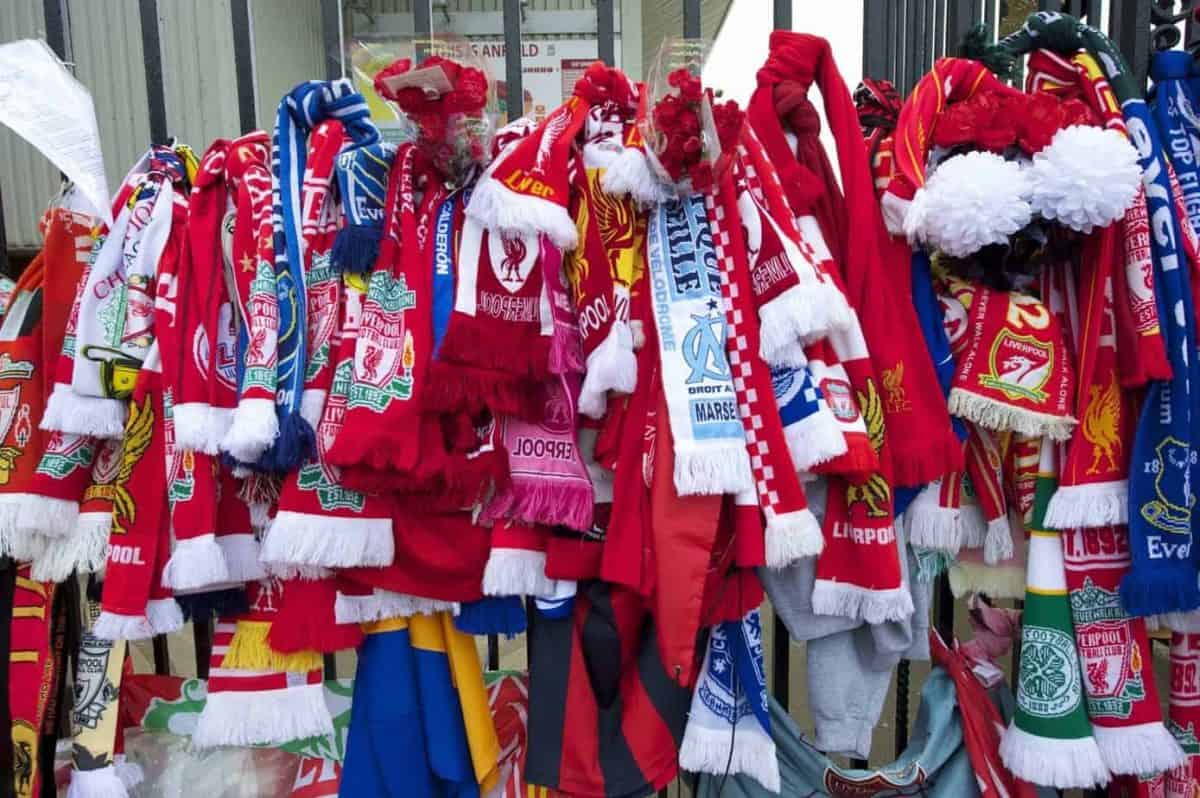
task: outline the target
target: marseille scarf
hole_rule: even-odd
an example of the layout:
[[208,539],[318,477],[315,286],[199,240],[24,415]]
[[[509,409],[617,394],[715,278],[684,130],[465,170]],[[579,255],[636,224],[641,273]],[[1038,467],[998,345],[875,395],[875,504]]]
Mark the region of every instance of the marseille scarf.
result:
[[333,81],[305,81],[284,97],[278,109],[272,152],[272,218],[277,302],[279,311],[276,409],[279,420],[279,436],[264,456],[264,464],[276,471],[287,471],[297,466],[314,448],[313,430],[300,414],[308,352],[304,338],[307,331],[305,287],[305,273],[303,183],[308,152],[307,139],[322,120],[333,119],[340,121],[346,134],[355,145],[371,144],[378,140],[379,133],[370,119],[368,106],[348,78]]
[[761,620],[758,609],[753,609],[739,621],[728,621],[712,627],[699,681],[695,688],[679,754],[679,766],[692,773],[704,773],[716,776],[746,774],[772,793],[780,791],[780,774],[771,727],[763,661]]
[[1076,644],[1081,662],[1088,715],[1104,763],[1112,773],[1137,775],[1170,769],[1181,762],[1183,754],[1163,723],[1152,666],[1152,655],[1144,619],[1131,617],[1121,605],[1117,587],[1129,567],[1128,535],[1123,525],[1065,531],[1063,537],[1067,584]]
[[238,332],[238,399],[227,434],[219,447],[239,463],[256,463],[278,435],[278,420],[275,411],[277,345],[279,316],[274,267],[270,157],[270,139],[265,132],[257,131],[234,141],[232,145],[234,155],[225,168],[238,178],[233,233],[233,283],[241,322]]
[[[818,522],[808,508],[803,489],[793,468],[778,410],[775,405],[769,368],[760,358],[757,316],[754,312],[747,255],[738,216],[732,176],[728,172],[705,198],[716,264],[720,270],[720,285],[725,317],[725,335],[729,366],[736,398],[736,417],[740,417],[759,505],[766,519],[766,562],[769,567],[784,567],[797,559],[819,553],[824,545]],[[672,403],[671,387],[664,381],[668,404]]]
[[658,205],[652,213],[647,236],[647,259],[661,365],[660,372],[670,418],[675,459],[675,487],[681,495],[734,493],[751,486],[751,478],[742,424],[738,416],[734,379],[725,350],[726,322],[721,300],[721,276],[714,271],[713,236],[705,217],[704,198],[698,194],[683,200],[673,200]]

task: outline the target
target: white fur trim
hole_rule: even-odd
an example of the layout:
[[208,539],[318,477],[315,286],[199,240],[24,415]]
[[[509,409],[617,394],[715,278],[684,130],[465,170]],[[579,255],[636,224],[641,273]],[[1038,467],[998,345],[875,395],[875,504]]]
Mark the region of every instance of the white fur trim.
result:
[[483,576],[482,591],[485,595],[492,596],[551,595],[555,588],[555,582],[545,576],[546,553],[534,550],[493,547],[490,552]]
[[13,493],[0,495],[0,556],[8,556],[18,562],[30,562],[43,554],[47,541],[43,536],[18,529],[18,519],[22,506],[42,498],[32,494]]
[[163,568],[162,585],[176,591],[194,591],[213,585],[230,581],[230,575],[225,560],[223,549],[218,545],[215,535],[211,533],[177,541],[169,559]]
[[888,621],[904,621],[912,616],[914,608],[910,591],[903,586],[885,590],[873,590],[856,585],[818,578],[814,584],[812,595],[812,606],[814,614],[835,616],[861,620],[873,625]]
[[773,740],[766,734],[745,734],[735,735],[731,729],[703,728],[688,722],[679,752],[679,766],[687,772],[711,774],[719,777],[727,772],[731,775],[743,774],[752,778],[770,793],[780,793],[781,783],[777,751]]
[[713,447],[703,447],[689,451],[675,451],[674,484],[680,496],[695,495],[717,495],[735,493],[752,488],[754,483],[747,453],[744,445],[740,440],[720,449]]
[[323,389],[316,389],[306,388],[302,393],[301,398],[300,415],[314,430],[318,428],[323,414],[328,392]]
[[263,563],[323,566],[329,568],[391,565],[394,557],[394,542],[391,518],[348,518],[311,514],[282,510],[277,513],[262,542],[260,558]]
[[817,466],[843,455],[847,450],[847,443],[838,423],[826,406],[822,405],[818,412],[784,428],[784,434],[794,468],[798,471],[808,471]]
[[1163,723],[1161,721],[1117,728],[1093,725],[1093,733],[1103,761],[1112,774],[1136,775],[1162,772],[1176,767],[1186,761],[1187,756],[1178,742]]
[[[959,511],[955,509],[936,505],[930,506],[918,506],[915,499],[905,514],[909,542],[912,546],[954,554],[958,552],[962,544],[962,527],[959,520]],[[932,485],[935,491],[940,486]]]
[[221,441],[220,448],[242,463],[254,463],[272,445],[279,433],[278,419],[275,410],[275,401],[264,398],[245,398],[240,400],[238,406],[234,411],[229,429]]
[[1068,441],[1078,420],[1068,416],[1059,416],[1026,410],[954,387],[950,393],[948,407],[950,414],[972,421],[990,430],[1002,431],[1009,430],[1033,437],[1048,435],[1056,441]]
[[16,528],[18,533],[29,534],[36,534],[51,538],[66,536],[74,530],[79,514],[79,504],[75,501],[34,494],[15,494],[20,497],[17,503]]
[[467,215],[491,231],[530,236],[545,234],[556,246],[565,251],[574,250],[578,241],[578,233],[575,223],[565,207],[541,198],[512,192],[488,172],[477,184],[466,210]]
[[421,597],[375,588],[371,595],[348,595],[338,591],[335,601],[335,616],[337,624],[365,623],[400,617],[410,617],[416,615],[428,615],[444,611],[457,615],[459,611],[459,603]]
[[1096,741],[1090,736],[1074,739],[1061,739],[1036,736],[1010,724],[1001,739],[999,750],[1003,762],[1014,775],[1023,780],[1060,789],[1085,789],[1105,784],[1112,778],[1102,759]]
[[68,798],[128,798],[128,786],[121,778],[114,764],[110,764],[98,769],[85,771],[72,770],[66,794]]
[[1128,523],[1128,480],[1120,480],[1095,484],[1084,484],[1058,487],[1048,503],[1045,516],[1045,523],[1048,528],[1059,529],[1090,528],[1113,525],[1122,525]]
[[948,570],[949,581],[952,593],[957,599],[968,593],[978,592],[997,599],[1022,599],[1025,593],[1025,578],[1024,569],[1018,566],[988,566],[978,563],[969,563],[959,562],[951,565]]
[[253,534],[217,535],[216,541],[223,553],[228,572],[228,579],[233,582],[249,582],[266,578],[267,574],[259,560],[260,546]]
[[935,168],[923,187],[917,190],[905,217],[904,230],[910,242],[923,244],[956,257],[965,257],[990,244],[1002,244],[1031,221],[1032,209],[1028,200],[1030,189],[1028,179],[1019,165],[991,152],[973,151],[948,158]]
[[988,521],[985,535],[984,550],[985,563],[989,565],[995,565],[1012,557],[1014,552],[1013,540],[1010,522],[1007,515]]
[[633,337],[631,328],[623,323],[615,322],[606,338],[587,356],[586,371],[579,397],[578,408],[580,413],[594,419],[603,418],[607,405],[607,391],[613,390],[623,394],[632,394],[636,388],[637,364],[633,349]]
[[628,195],[641,205],[654,205],[669,200],[673,195],[671,188],[660,181],[650,167],[645,154],[641,148],[625,147],[606,169],[601,178],[601,187],[604,192],[618,197]]
[[765,532],[766,565],[776,569],[785,568],[800,559],[819,555],[823,549],[824,541],[820,523],[809,509],[773,515],[768,519]]
[[1034,155],[1029,169],[1031,188],[1030,202],[1034,212],[1080,232],[1089,233],[1096,227],[1105,227],[1122,218],[1135,201],[1142,181],[1137,150],[1125,135],[1114,130],[1082,125],[1074,125],[1057,131],[1049,145]]
[[333,735],[333,722],[325,701],[323,684],[302,684],[283,689],[264,691],[227,691],[209,692],[192,736],[192,744],[198,748],[263,745],[277,746],[310,737]]
[[56,384],[44,412],[40,425],[43,430],[58,431],[109,439],[122,439],[127,413],[126,401],[78,394],[66,385]]

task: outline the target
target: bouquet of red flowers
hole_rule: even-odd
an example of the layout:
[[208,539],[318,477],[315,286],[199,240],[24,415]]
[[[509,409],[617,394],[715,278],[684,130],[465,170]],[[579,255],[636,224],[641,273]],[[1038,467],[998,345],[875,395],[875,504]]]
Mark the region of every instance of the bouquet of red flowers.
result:
[[650,116],[650,134],[646,138],[651,143],[654,160],[672,183],[690,182],[692,191],[705,191],[712,185],[716,176],[729,166],[744,120],[744,113],[735,101],[717,102],[711,89],[703,88],[700,79],[686,66],[670,71],[666,78],[670,90],[654,103]]

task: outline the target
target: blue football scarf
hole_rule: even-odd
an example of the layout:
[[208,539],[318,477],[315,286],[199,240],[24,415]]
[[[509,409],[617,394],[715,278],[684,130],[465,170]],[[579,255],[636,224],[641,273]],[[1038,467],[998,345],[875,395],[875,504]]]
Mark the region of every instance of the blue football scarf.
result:
[[432,308],[433,346],[433,356],[436,357],[445,334],[453,311],[455,295],[455,243],[461,210],[469,199],[469,193],[454,193],[443,201],[434,218]]
[[345,223],[338,232],[331,253],[331,262],[336,271],[365,274],[373,268],[378,257],[385,215],[385,203],[390,169],[397,148],[394,143],[376,142],[347,150],[339,155],[335,169]]
[[314,432],[300,412],[306,362],[303,215],[302,195],[307,153],[307,138],[319,123],[327,119],[339,119],[354,146],[361,147],[377,142],[380,134],[369,118],[369,108],[350,80],[344,78],[333,81],[308,81],[300,84],[282,99],[278,109],[273,141],[272,167],[273,237],[279,318],[276,411],[279,418],[279,436],[259,461],[262,467],[279,472],[290,471],[315,452]]

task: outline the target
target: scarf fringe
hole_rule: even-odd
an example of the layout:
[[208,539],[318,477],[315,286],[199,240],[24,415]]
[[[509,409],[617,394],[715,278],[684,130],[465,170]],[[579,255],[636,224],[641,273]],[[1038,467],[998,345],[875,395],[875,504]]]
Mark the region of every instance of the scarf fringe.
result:
[[42,553],[34,559],[31,575],[37,581],[63,582],[73,572],[102,574],[106,563],[106,551],[111,525],[111,513],[102,512],[79,513],[75,530],[69,535],[50,540]]
[[242,463],[255,463],[271,446],[279,435],[279,422],[275,410],[275,400],[264,398],[242,398],[233,413],[229,429],[220,443],[220,449]]
[[[555,375],[576,374],[583,374],[587,371],[587,367],[579,340],[577,335],[562,333],[557,331],[552,334],[548,356],[548,369],[550,373]],[[626,325],[626,334],[632,353],[632,334]]]
[[1172,569],[1134,569],[1124,576],[1119,587],[1121,603],[1129,614],[1136,617],[1173,612],[1186,612],[1200,607],[1200,590],[1194,570]]
[[372,270],[378,258],[382,234],[382,230],[374,225],[364,225],[346,224],[336,235],[331,252],[331,264],[334,270],[339,273],[364,274]]
[[78,394],[66,385],[56,384],[48,401],[39,426],[44,430],[95,436],[104,439],[123,439],[127,407],[126,401]]
[[212,455],[219,454],[221,442],[231,423],[231,409],[217,408],[207,404],[196,402],[179,404],[172,407],[172,417],[175,434],[175,447],[185,451],[194,451]]
[[966,509],[960,509],[958,519],[960,534],[961,548],[970,549],[980,549],[985,546],[987,534],[987,523],[978,507],[973,506]]
[[115,769],[118,777],[125,786],[131,789],[137,786],[143,782],[145,777],[142,766],[138,763],[129,761],[125,754],[115,754],[113,760],[113,766]]
[[101,768],[92,770],[83,770],[73,769],[67,791],[67,798],[128,798],[128,791],[129,787],[117,772],[117,768],[112,763]]
[[996,565],[1005,560],[1011,559],[1014,553],[1014,543],[1012,538],[1011,525],[1007,515],[988,521],[985,536],[984,547],[984,560],[987,565]]
[[891,451],[893,482],[894,487],[919,487],[943,476],[949,471],[960,471],[963,467],[963,446],[955,436],[938,435],[926,442],[926,446],[911,446],[893,447]]
[[645,153],[638,147],[625,147],[605,170],[600,182],[604,192],[617,197],[629,196],[643,206],[655,205],[670,200],[674,195],[670,187],[660,181],[651,169]]
[[1011,724],[1002,736],[999,749],[1003,763],[1018,778],[1032,783],[1062,789],[1086,789],[1106,784],[1111,777],[1102,759],[1095,740],[1091,736],[1074,739],[1041,738]]
[[162,585],[175,591],[194,591],[228,582],[231,579],[222,548],[218,545],[215,535],[210,533],[196,537],[177,541],[175,547],[163,569],[162,578]]
[[1047,435],[1054,440],[1064,442],[1071,438],[1077,420],[1069,416],[1058,416],[1030,411],[1000,402],[984,396],[970,393],[955,387],[950,393],[948,407],[950,414],[976,423],[989,430],[1002,431],[1009,430],[1032,437]]
[[41,557],[47,544],[47,539],[40,535],[18,530],[19,513],[22,504],[28,500],[38,498],[30,494],[0,494],[0,556],[7,556],[18,562],[29,562]]
[[1022,599],[1025,593],[1025,577],[1024,568],[1017,566],[989,566],[978,563],[957,562],[949,566],[948,577],[952,593],[956,599],[968,593],[977,592],[998,599]]
[[887,621],[904,621],[912,616],[914,608],[910,591],[903,586],[885,590],[876,590],[856,585],[818,578],[814,584],[812,595],[812,607],[815,614],[850,618],[863,621],[869,624],[878,624]]
[[324,388],[307,388],[302,392],[299,414],[314,430],[318,428],[323,415],[328,393]]
[[836,422],[829,413],[818,412],[796,423],[784,427],[784,435],[787,442],[793,465],[797,471],[809,471],[843,455],[849,450],[845,438]]
[[1172,769],[1184,763],[1189,758],[1175,738],[1161,721],[1124,727],[1108,727],[1093,725],[1093,733],[1103,761],[1109,770],[1116,775],[1134,775],[1158,773]]
[[545,576],[546,554],[542,551],[502,548],[492,548],[484,570],[482,585],[483,594],[489,596],[549,596],[554,593],[555,581]]
[[766,732],[734,734],[733,730],[700,728],[690,722],[685,729],[684,738],[679,750],[679,766],[687,772],[711,774],[719,777],[727,772],[731,775],[746,774],[771,793],[780,793],[781,783],[777,751],[774,741]]
[[222,551],[227,568],[229,580],[233,582],[247,582],[260,580],[266,578],[267,574],[259,560],[260,546],[253,534],[247,533],[217,535],[216,541]]
[[285,415],[279,422],[279,433],[273,444],[262,456],[259,461],[259,466],[274,473],[284,473],[297,469],[305,459],[312,457],[315,451],[315,435],[313,429],[305,419],[298,412]]
[[849,328],[855,322],[849,306],[841,292],[824,283],[793,285],[758,309],[760,324],[760,356],[771,366],[802,366],[807,362],[802,347],[820,340],[831,333]]
[[153,599],[147,602],[145,614],[139,615],[130,615],[114,613],[104,610],[97,618],[91,630],[92,635],[103,640],[135,640],[148,639],[160,634],[170,634],[182,628],[183,624],[182,612],[174,599]]
[[313,650],[285,653],[272,648],[267,640],[273,623],[262,621],[238,620],[236,630],[221,665],[222,669],[232,669],[286,672],[294,673],[311,671],[322,667],[322,658],[319,652]]
[[366,566],[387,566],[392,564],[394,557],[394,542],[391,518],[353,518],[311,514],[285,510],[279,510],[262,543],[260,558],[263,563],[276,564],[322,566],[328,568],[344,568]]
[[16,530],[18,534],[40,535],[50,538],[60,538],[68,535],[75,529],[79,515],[79,505],[77,501],[35,494],[15,494],[18,498],[16,502]]
[[444,601],[375,588],[371,595],[355,595],[338,592],[335,601],[335,619],[338,624],[368,623],[395,618],[410,617],[416,615],[430,615],[440,612],[448,612],[457,615],[459,610],[459,603]]
[[809,509],[805,509],[772,516],[767,522],[765,533],[765,554],[766,564],[769,568],[778,569],[785,568],[800,559],[819,556],[825,545],[820,523]]
[[430,363],[429,378],[421,393],[420,403],[424,410],[436,413],[468,412],[472,415],[485,407],[498,416],[510,415],[526,419],[538,419],[544,408],[539,393],[529,382],[511,374],[477,368],[437,360]]
[[1128,524],[1128,480],[1065,486],[1059,486],[1047,505],[1044,523],[1049,529],[1062,529],[1089,528],[1113,525]]
[[553,202],[529,195],[515,193],[506,188],[501,182],[490,175],[486,175],[476,185],[466,210],[467,215],[490,231],[527,236],[535,236],[540,233],[544,234],[564,252],[574,250],[578,242],[578,230],[566,208]]
[[451,368],[457,368],[457,364],[467,364],[483,370],[501,372],[510,376],[540,383],[550,376],[549,365],[552,336],[537,334],[526,334],[510,336],[498,335],[483,337],[448,334],[443,338],[439,354]]
[[954,554],[958,552],[962,544],[963,531],[958,510],[939,506],[928,507],[910,506],[910,510],[906,513],[908,538],[912,546]]
[[506,489],[494,496],[484,509],[482,517],[484,521],[499,521],[508,520],[551,526],[560,525],[579,531],[592,529],[594,494],[590,483],[559,483],[536,477],[525,479],[514,477]]
[[597,419],[603,418],[607,405],[607,394],[609,390],[624,394],[631,394],[636,390],[637,374],[637,363],[633,348],[631,328],[618,329],[624,325],[614,323],[608,335],[587,357],[586,370],[578,401],[578,412],[590,418]]
[[277,746],[311,737],[332,735],[334,731],[332,718],[325,701],[323,684],[305,684],[284,689],[260,691],[210,691],[191,738],[193,746],[200,748],[223,746],[246,747],[256,745]]
[[1191,634],[1200,633],[1200,611],[1192,611],[1188,612],[1175,612],[1165,613],[1160,616],[1151,616],[1146,618],[1147,630],[1154,631],[1156,626],[1161,627],[1183,634]]
[[732,441],[718,449],[706,449],[698,451],[675,451],[674,482],[676,489],[681,496],[734,494],[752,489],[754,484],[745,444],[740,440]]

